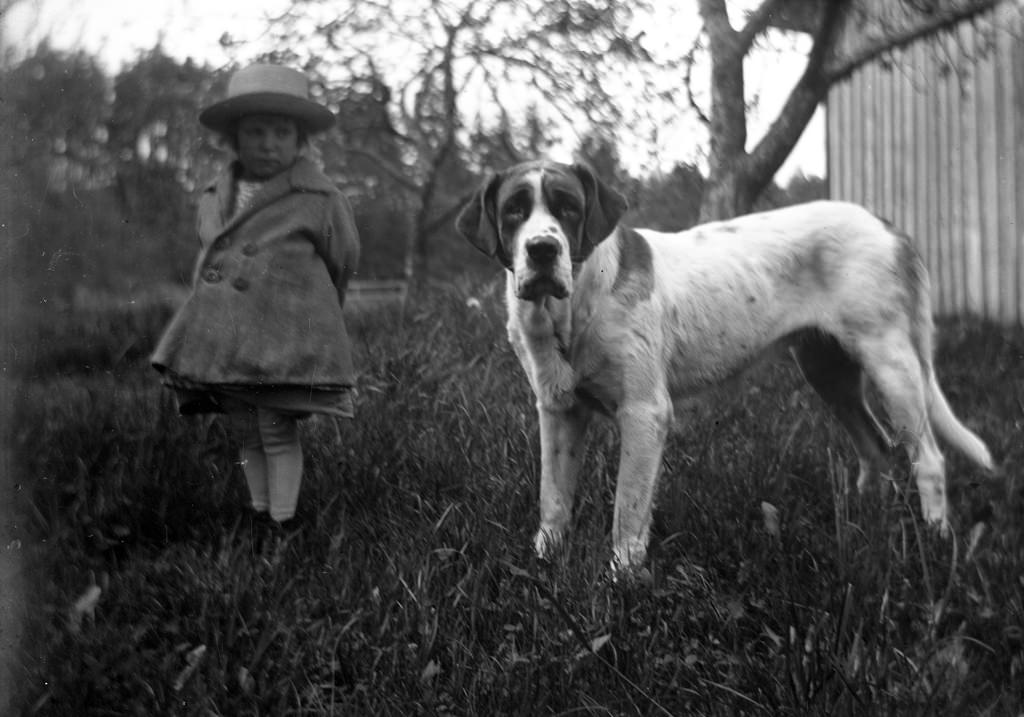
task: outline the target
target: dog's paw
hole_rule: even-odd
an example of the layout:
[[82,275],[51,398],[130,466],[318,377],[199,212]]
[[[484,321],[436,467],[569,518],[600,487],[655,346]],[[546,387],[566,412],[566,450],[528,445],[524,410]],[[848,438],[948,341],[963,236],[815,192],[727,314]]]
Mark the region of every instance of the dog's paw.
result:
[[942,495],[930,494],[926,491],[922,491],[920,496],[922,515],[926,523],[943,537],[949,537],[952,533],[949,521],[949,513],[947,503]]
[[646,541],[634,538],[623,540],[614,547],[611,567],[613,572],[627,573],[636,571],[642,568],[646,559],[647,551]]
[[922,511],[924,519],[928,526],[942,538],[949,538],[953,534],[948,515],[948,510],[943,506],[925,504],[922,500]]
[[552,560],[561,548],[563,543],[564,533],[550,528],[541,527],[536,534],[534,541],[534,550],[538,558],[547,561]]
[[929,520],[929,524],[941,538],[946,539],[950,538],[953,534],[952,528],[948,518],[944,517],[936,521]]
[[654,579],[650,569],[643,565],[635,565],[623,568],[615,558],[609,563],[609,575],[611,583],[617,586],[636,586],[649,587],[653,585]]

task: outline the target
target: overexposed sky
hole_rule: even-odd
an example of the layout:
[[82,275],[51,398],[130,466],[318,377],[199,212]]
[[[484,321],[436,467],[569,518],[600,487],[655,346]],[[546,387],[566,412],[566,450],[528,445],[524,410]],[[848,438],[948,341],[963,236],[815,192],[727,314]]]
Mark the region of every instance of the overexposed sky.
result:
[[32,47],[48,36],[54,46],[61,48],[84,48],[95,54],[110,72],[116,72],[123,63],[132,61],[140,51],[150,50],[159,40],[169,55],[181,59],[191,57],[217,66],[230,61],[218,42],[222,34],[228,32],[239,38],[257,40],[266,25],[265,19],[281,12],[290,5],[289,0],[17,0],[3,21],[4,46]]
[[[218,42],[225,32],[240,40],[252,41],[255,55],[268,18],[279,14],[290,5],[290,0],[18,0],[0,23],[3,47],[27,49],[48,37],[53,46],[64,49],[82,48],[94,54],[112,74],[160,41],[166,53],[182,61],[188,57],[218,67],[232,60]],[[747,87],[757,94],[758,107],[751,116],[750,137],[754,142],[780,108],[789,88],[800,74],[802,58],[799,53],[769,52],[747,62]],[[784,183],[796,170],[824,177],[824,113],[819,110],[787,164],[779,172],[778,179]],[[665,154],[665,168],[679,161],[694,161],[702,134],[686,129],[693,124],[688,121],[673,129],[666,127],[659,151]],[[693,5],[693,23],[686,27],[654,26],[647,33],[664,41],[689,42],[700,26],[693,0],[663,0],[686,12],[686,5]],[[628,149],[623,147],[623,159],[628,163]]]

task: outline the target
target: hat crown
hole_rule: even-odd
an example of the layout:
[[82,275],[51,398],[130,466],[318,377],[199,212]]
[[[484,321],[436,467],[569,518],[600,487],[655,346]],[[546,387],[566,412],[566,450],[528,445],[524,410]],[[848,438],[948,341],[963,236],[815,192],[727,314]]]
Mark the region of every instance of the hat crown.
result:
[[256,114],[279,115],[291,117],[300,122],[310,132],[318,132],[326,130],[334,124],[334,117],[330,110],[309,97],[309,82],[305,74],[292,68],[271,64],[257,63],[236,71],[229,80],[225,99],[208,107],[200,113],[199,120],[205,127],[222,132],[230,132],[234,122],[243,116]]
[[239,70],[229,80],[227,91],[227,98],[232,98],[244,95],[263,93],[275,93],[288,95],[303,99],[309,99],[309,87],[307,77],[300,72],[291,68],[277,65],[263,64],[254,64]]

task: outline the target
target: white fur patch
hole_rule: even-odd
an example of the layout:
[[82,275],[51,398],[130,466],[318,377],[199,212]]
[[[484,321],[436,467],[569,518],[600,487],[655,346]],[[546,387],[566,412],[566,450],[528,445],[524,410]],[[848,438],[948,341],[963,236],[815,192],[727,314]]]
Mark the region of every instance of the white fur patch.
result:
[[[572,273],[570,243],[544,200],[543,187],[544,169],[536,169],[525,174],[523,179],[531,188],[533,199],[530,215],[516,230],[513,245],[512,270],[516,280],[516,295],[521,296],[528,293],[530,284],[540,281],[550,282],[560,288],[559,293],[569,294],[572,290]],[[539,266],[531,260],[528,254],[530,243],[537,241],[554,241],[558,247],[558,256],[553,266]]]

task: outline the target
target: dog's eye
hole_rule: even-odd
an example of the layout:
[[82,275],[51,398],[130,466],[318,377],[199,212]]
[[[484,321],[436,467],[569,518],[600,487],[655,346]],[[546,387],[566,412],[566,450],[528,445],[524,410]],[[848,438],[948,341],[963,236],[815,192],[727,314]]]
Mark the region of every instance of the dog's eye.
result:
[[519,221],[525,219],[525,208],[520,205],[507,205],[503,210],[502,214],[504,219],[511,221]]
[[557,218],[567,220],[573,220],[578,219],[581,215],[581,213],[575,205],[567,204],[562,204],[554,207],[554,213]]

